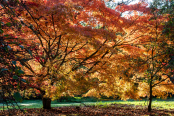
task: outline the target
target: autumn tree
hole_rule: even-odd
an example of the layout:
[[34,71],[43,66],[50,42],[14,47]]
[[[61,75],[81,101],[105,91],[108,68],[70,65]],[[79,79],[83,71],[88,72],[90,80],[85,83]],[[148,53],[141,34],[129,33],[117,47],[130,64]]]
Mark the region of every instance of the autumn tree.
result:
[[[63,95],[81,94],[87,92],[90,88],[90,86],[94,85],[89,77],[90,72],[94,66],[98,64],[100,59],[104,57],[108,53],[107,49],[110,48],[107,44],[108,40],[115,36],[115,35],[105,30],[101,30],[93,29],[93,31],[91,27],[83,27],[77,19],[80,11],[82,15],[86,15],[86,16],[81,18],[85,21],[85,17],[89,21],[86,12],[80,10],[84,8],[74,4],[72,6],[64,1],[50,1],[46,3],[43,1],[37,1],[31,2],[27,1],[14,2],[17,4],[10,7],[11,1],[1,1],[5,15],[3,18],[7,17],[11,19],[16,19],[16,25],[20,25],[19,29],[23,31],[23,33],[16,29],[10,28],[4,30],[5,34],[11,33],[16,35],[22,45],[20,47],[25,50],[15,56],[16,60],[21,63],[16,65],[22,65],[25,72],[25,76],[23,78],[31,84],[26,83],[26,86],[34,88],[40,91],[42,95],[43,103],[43,108],[50,109],[51,98],[56,99]],[[9,13],[5,12],[6,11],[11,11]]]
[[[21,67],[16,65],[16,60],[14,56],[20,52],[15,50],[14,51],[13,47],[21,47],[15,42],[17,39],[14,35],[10,34],[4,34],[7,32],[3,32],[7,29],[12,27],[13,20],[5,19],[3,19],[3,15],[5,14],[2,13],[0,19],[1,19],[0,22],[0,98],[1,102],[6,105],[7,109],[16,109],[17,106],[20,109],[19,105],[16,103],[22,101],[22,98],[19,92],[20,90],[24,90],[26,88],[22,87],[22,83],[23,79],[19,77],[25,73],[21,70]],[[9,110],[9,115],[11,115],[13,114],[13,110],[11,110],[10,112]],[[2,12],[4,12],[4,11],[5,10],[1,9]],[[3,106],[3,111],[4,109],[4,105]]]
[[131,58],[134,62],[134,68],[137,72],[134,73],[134,77],[136,83],[137,81],[139,85],[138,89],[139,89],[138,95],[141,96],[148,96],[149,100],[148,111],[151,111],[152,97],[155,96],[163,98],[166,98],[168,95],[168,93],[173,93],[173,85],[172,80],[174,66],[173,68],[173,40],[171,34],[170,35],[170,36],[165,34],[168,34],[163,31],[166,29],[166,25],[169,20],[168,15],[162,14],[158,12],[162,12],[158,9],[152,9],[151,12],[140,17],[138,16],[138,21],[141,21],[141,25],[140,23],[136,23],[139,24],[139,28],[141,26],[141,30],[137,30],[136,36],[141,38],[144,39],[143,43],[138,44],[137,46],[145,51],[144,52],[140,57],[136,58],[138,59]]
[[[100,97],[102,94],[108,96],[119,96],[123,99],[127,99],[132,98],[137,99],[139,98],[134,82],[131,78],[133,78],[134,70],[131,68],[127,68],[133,65],[133,62],[129,58],[138,58],[145,51],[133,45],[144,42],[144,38],[136,37],[137,30],[142,30],[140,25],[138,24],[136,15],[121,17],[121,13],[127,11],[132,11],[136,14],[139,12],[147,13],[151,12],[146,8],[147,4],[143,3],[132,5],[121,4],[112,9],[105,6],[105,2],[102,0],[82,0],[78,1],[74,0],[58,0],[60,1],[52,0],[46,1],[41,0],[13,1],[1,1],[3,12],[2,19],[6,19],[15,20],[14,26],[3,30],[7,34],[14,34],[18,40],[20,47],[14,49],[21,52],[15,55],[15,60],[18,61],[17,65],[22,66],[22,70],[24,70],[25,74],[22,78],[26,83],[22,84],[29,88],[33,88],[37,90],[41,93],[43,102],[43,109],[51,109],[51,100],[57,99],[64,95],[90,95]],[[14,4],[11,6],[8,4]],[[19,28],[13,28],[17,26]]]

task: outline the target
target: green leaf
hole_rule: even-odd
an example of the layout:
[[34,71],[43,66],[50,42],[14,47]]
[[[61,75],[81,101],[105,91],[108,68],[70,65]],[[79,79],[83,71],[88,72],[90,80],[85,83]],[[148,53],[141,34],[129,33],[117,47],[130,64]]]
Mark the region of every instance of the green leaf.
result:
[[30,55],[32,56],[32,52],[29,50],[28,50]]
[[9,37],[8,33],[7,35],[3,35],[6,37]]
[[4,32],[1,28],[0,31],[1,34]]
[[22,81],[26,83],[28,82],[24,79],[21,79],[21,81]]
[[19,63],[23,66],[25,65],[21,62]]
[[24,71],[20,70],[18,70],[19,75],[20,74],[24,74]]
[[22,27],[21,23],[19,26],[20,27]]
[[14,74],[13,79],[18,79],[18,77],[19,76],[15,75]]
[[11,26],[11,23],[9,22],[5,24],[9,27]]
[[18,68],[15,64],[15,68],[17,71]]
[[29,82],[30,81],[26,80],[26,83],[29,84]]
[[30,29],[34,29],[33,25],[31,23],[29,27]]
[[151,80],[152,79],[148,79],[148,84],[150,84]]
[[22,102],[22,97],[19,92],[15,92],[13,95],[16,100]]
[[21,45],[18,46],[23,50],[25,48]]
[[16,65],[16,61],[12,61],[12,64]]
[[12,49],[8,44],[7,48],[10,50]]
[[92,78],[92,82],[99,82],[99,79],[95,77],[96,78]]
[[17,89],[21,88],[20,87],[20,82],[18,80]]
[[28,59],[23,59],[20,61],[26,62],[32,59],[30,58]]
[[2,71],[0,72],[7,71],[9,70],[5,68],[4,68],[0,70]]
[[77,68],[80,69],[82,68],[83,69],[88,69],[88,68],[82,65],[79,67]]
[[25,88],[24,91],[23,96],[25,96],[25,90],[26,92]]

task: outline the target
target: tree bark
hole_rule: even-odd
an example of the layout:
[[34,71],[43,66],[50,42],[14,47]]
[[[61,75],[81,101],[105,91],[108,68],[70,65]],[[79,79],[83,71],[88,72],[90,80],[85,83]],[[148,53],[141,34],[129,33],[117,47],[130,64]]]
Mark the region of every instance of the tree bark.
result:
[[51,98],[45,97],[44,98],[45,92],[46,91],[40,90],[42,99],[43,107],[43,109],[51,109]]
[[150,82],[150,87],[149,85],[150,90],[149,103],[148,107],[148,111],[149,113],[152,109],[152,79]]
[[44,98],[43,96],[42,101],[43,105],[43,109],[51,109],[51,99],[49,98]]

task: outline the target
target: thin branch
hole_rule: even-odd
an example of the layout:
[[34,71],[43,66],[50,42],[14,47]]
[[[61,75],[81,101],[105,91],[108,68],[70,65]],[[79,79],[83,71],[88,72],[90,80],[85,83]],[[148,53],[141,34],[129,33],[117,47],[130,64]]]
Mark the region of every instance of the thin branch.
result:
[[61,66],[64,62],[67,55],[68,55],[67,50],[69,42],[69,38],[68,41],[64,52],[65,52],[64,58],[63,59],[59,66]]
[[106,43],[107,39],[106,39],[102,45],[93,53],[89,56],[85,58],[82,62],[80,62],[78,66],[73,67],[72,70],[73,71],[80,67],[85,61],[89,59],[97,53],[98,53],[98,52],[105,43]]
[[[25,9],[30,15],[33,20],[36,24],[39,29],[44,33],[46,34],[44,35],[47,35],[50,39],[50,35],[48,35],[39,25],[33,16],[28,9],[26,5],[22,2],[21,2]],[[45,40],[46,40],[46,39],[45,38]]]
[[57,35],[57,33],[55,29],[54,18],[52,13],[51,17],[52,15],[52,21],[55,34],[55,39]]

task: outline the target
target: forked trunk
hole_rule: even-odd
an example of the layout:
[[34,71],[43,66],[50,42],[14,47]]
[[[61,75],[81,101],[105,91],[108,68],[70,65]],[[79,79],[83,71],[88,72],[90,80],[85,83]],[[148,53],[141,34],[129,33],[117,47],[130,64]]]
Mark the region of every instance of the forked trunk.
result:
[[42,101],[43,105],[43,109],[51,109],[51,99],[49,98],[44,98],[43,96]]

